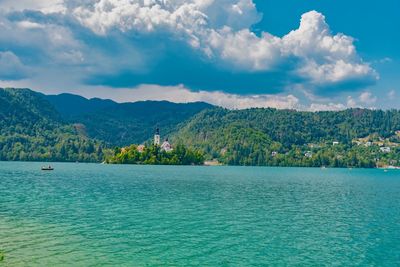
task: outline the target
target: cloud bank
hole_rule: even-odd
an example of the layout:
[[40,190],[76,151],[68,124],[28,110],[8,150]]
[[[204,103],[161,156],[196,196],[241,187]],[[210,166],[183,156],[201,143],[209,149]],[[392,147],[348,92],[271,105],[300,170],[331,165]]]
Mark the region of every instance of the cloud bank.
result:
[[[105,35],[109,32],[115,30],[123,32],[147,33],[168,32],[174,37],[185,41],[194,49],[201,50],[207,57],[221,61],[224,66],[238,71],[251,72],[274,71],[289,62],[295,62],[288,71],[293,71],[289,74],[303,78],[311,85],[321,87],[350,82],[362,81],[373,82],[378,77],[375,71],[357,55],[353,38],[342,34],[333,35],[323,15],[315,11],[311,11],[302,15],[299,28],[280,38],[263,31],[259,37],[248,28],[259,20],[260,16],[257,12],[254,3],[250,0],[212,1],[143,1],[99,0],[92,6],[79,6],[73,9],[73,13],[80,23],[100,35]],[[220,15],[216,17],[209,13],[217,10]]]
[[[358,55],[353,38],[341,33],[333,34],[323,14],[313,11],[302,14],[298,28],[281,37],[266,32],[256,33],[250,29],[263,18],[252,0],[58,0],[50,2],[42,0],[20,1],[6,0],[0,3],[0,32],[0,70],[3,74],[0,79],[16,80],[28,77],[37,84],[49,84],[62,87],[68,85],[118,88],[139,87],[143,84],[156,84],[171,89],[180,84],[197,91],[190,91],[197,96],[226,99],[233,99],[238,105],[228,104],[224,106],[245,106],[270,104],[279,107],[295,107],[300,100],[290,92],[298,88],[316,96],[338,95],[343,92],[358,90],[374,83],[379,77],[376,71]],[[362,103],[371,104],[371,97],[364,96],[359,99]],[[329,108],[337,107],[333,103]],[[3,68],[9,63],[10,67]]]

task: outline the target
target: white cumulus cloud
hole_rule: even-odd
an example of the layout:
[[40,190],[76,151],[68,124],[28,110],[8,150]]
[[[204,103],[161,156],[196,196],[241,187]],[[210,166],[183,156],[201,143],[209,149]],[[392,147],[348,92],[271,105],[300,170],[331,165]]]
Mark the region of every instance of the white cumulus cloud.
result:
[[[254,3],[250,0],[198,1],[169,1],[154,0],[150,1],[128,0],[100,0],[95,3],[94,7],[80,6],[74,9],[73,14],[83,24],[99,34],[105,34],[113,28],[124,32],[129,31],[151,33],[162,31],[168,31],[175,37],[184,39],[193,47],[201,50],[208,56],[217,58],[225,62],[227,66],[243,71],[266,71],[273,70],[291,59],[295,58],[298,62],[294,69],[296,74],[310,81],[310,83],[318,86],[331,85],[348,81],[367,80],[372,82],[378,78],[377,73],[359,57],[356,51],[353,38],[342,34],[333,35],[323,15],[315,11],[311,11],[302,15],[299,28],[280,38],[264,32],[259,36],[249,30],[248,26],[259,18]],[[249,21],[239,28],[235,22],[239,20]],[[217,23],[219,17],[226,18],[223,24]],[[214,15],[215,10],[220,10],[219,16]]]
[[1,8],[7,10],[11,11],[32,10],[38,10],[42,12],[47,14],[52,13],[62,13],[66,11],[66,7],[64,1],[65,0],[9,0],[4,0],[0,1]]
[[[3,0],[0,4],[0,23],[0,45],[11,47],[15,44],[19,49],[31,49],[33,59],[23,61],[39,65],[36,69],[50,72],[56,67],[68,72],[72,65],[76,68],[73,74],[79,73],[83,76],[96,76],[118,74],[122,71],[142,74],[157,64],[151,62],[163,48],[163,43],[178,42],[193,50],[196,57],[201,55],[201,59],[231,73],[257,74],[276,73],[283,80],[282,84],[294,89],[300,82],[308,90],[330,89],[336,86],[356,86],[372,83],[378,79],[376,71],[358,55],[353,38],[341,33],[333,34],[323,14],[313,11],[303,14],[298,28],[281,37],[265,32],[259,34],[253,33],[250,27],[262,19],[253,0],[55,0],[51,1],[41,0]],[[35,10],[44,13],[31,16],[23,12],[11,19],[5,16],[9,11]],[[151,40],[150,47],[146,47],[147,40]],[[268,79],[265,87],[268,91]],[[259,98],[252,98],[253,103]],[[18,58],[19,53],[13,51]],[[281,92],[287,88],[279,88]],[[158,38],[159,42],[153,42]]]

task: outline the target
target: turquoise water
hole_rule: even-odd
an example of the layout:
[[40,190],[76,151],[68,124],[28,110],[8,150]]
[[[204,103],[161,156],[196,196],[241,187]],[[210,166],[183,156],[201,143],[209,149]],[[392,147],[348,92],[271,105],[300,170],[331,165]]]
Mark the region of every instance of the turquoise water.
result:
[[366,266],[399,266],[400,259],[400,171],[367,170],[235,167],[116,166],[89,164],[54,164],[55,172],[41,172],[41,163],[10,163],[0,162],[0,250],[5,252],[6,257],[0,266],[265,266],[309,265]]

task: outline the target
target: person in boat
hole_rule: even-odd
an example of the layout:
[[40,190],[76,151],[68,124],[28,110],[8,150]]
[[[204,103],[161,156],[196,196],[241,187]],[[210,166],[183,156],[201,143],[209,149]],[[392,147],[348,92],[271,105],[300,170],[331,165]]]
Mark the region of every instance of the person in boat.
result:
[[42,170],[52,170],[54,169],[50,166],[52,165],[48,165],[46,168],[46,166],[42,167]]

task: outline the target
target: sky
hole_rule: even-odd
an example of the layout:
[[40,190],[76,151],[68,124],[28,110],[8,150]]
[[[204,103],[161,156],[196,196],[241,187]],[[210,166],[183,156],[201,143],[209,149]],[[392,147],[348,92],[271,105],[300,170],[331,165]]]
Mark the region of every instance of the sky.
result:
[[109,98],[119,102],[146,100],[166,100],[174,102],[202,101],[232,109],[259,107],[287,108],[302,110],[336,110],[357,107],[390,109],[400,107],[400,15],[400,1],[394,0],[216,0],[0,0],[0,87],[28,88],[48,94],[71,93],[89,97]]

